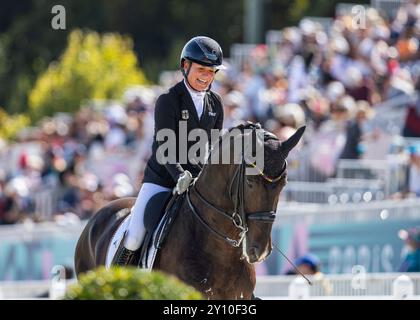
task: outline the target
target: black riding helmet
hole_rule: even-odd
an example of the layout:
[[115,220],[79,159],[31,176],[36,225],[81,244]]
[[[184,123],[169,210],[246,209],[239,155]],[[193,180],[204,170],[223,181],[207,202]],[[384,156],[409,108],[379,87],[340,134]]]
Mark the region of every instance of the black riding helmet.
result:
[[219,44],[214,40],[208,37],[202,36],[197,36],[188,41],[184,47],[181,54],[180,60],[180,64],[181,70],[185,77],[186,77],[189,71],[189,69],[185,75],[183,65],[184,60],[188,60],[205,66],[215,67],[217,70],[226,68],[222,65],[223,61],[223,53],[221,48]]

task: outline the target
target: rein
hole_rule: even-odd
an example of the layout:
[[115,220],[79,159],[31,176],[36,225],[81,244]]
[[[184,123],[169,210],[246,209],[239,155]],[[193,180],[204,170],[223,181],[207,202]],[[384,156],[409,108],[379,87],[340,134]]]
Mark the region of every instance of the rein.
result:
[[[243,158],[242,163],[239,165],[234,174],[230,184],[230,197],[234,204],[234,208],[233,213],[229,213],[214,205],[202,196],[194,184],[187,192],[186,196],[189,207],[200,222],[210,231],[227,242],[230,245],[234,247],[240,247],[248,231],[247,219],[265,223],[273,223],[276,215],[274,211],[262,211],[246,214],[244,207],[244,203],[245,173],[246,165],[250,165],[259,170],[259,175],[264,178],[267,182],[272,183],[279,181],[286,172],[287,162],[285,164],[279,176],[275,178],[270,178],[260,170],[253,164],[248,162]],[[195,193],[200,201],[210,208],[224,217],[232,221],[235,227],[240,230],[239,239],[236,240],[224,235],[207,224],[200,215],[199,213],[192,203],[190,197],[191,190]],[[237,181],[234,195],[232,191],[235,181]]]

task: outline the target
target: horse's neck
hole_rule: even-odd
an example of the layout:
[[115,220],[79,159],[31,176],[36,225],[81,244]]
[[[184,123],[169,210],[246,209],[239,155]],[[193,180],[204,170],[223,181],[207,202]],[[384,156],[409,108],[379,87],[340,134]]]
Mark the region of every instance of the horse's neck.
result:
[[[229,252],[229,254],[235,257],[237,256],[241,257],[242,253],[241,249],[232,246],[232,244],[228,242],[226,238],[234,240],[239,240],[241,231],[234,223],[231,217],[234,211],[230,204],[218,205],[217,207],[212,207],[204,202],[203,199],[208,199],[209,197],[203,195],[199,190],[191,191],[191,202],[200,218],[196,217],[191,209],[187,208],[193,218],[193,224],[203,232],[207,233],[210,240],[224,252]],[[213,205],[214,205],[215,200],[206,200]],[[222,210],[226,213],[224,214],[218,211]],[[206,224],[205,226],[202,222]]]
[[225,265],[229,260],[233,263],[240,261],[242,256],[242,250],[243,249],[231,246],[227,241],[210,230],[212,229],[227,237],[234,239],[238,238],[238,233],[232,222],[225,217],[216,213],[211,209],[207,207],[202,203],[198,201],[198,198],[192,195],[191,199],[198,213],[207,226],[203,225],[186,204],[184,208],[185,210],[182,215],[184,217],[180,223],[180,230],[186,234],[186,242],[190,243],[201,243],[199,247],[201,252],[211,258],[215,262],[219,262]]
[[[233,204],[227,199],[226,194],[228,191],[226,187],[225,191],[221,186],[226,185],[226,181],[223,181],[217,180],[216,176],[221,176],[215,174],[217,170],[221,170],[215,165],[207,164],[200,173],[195,183],[194,188],[206,199],[214,205],[223,208],[227,211],[233,211]],[[193,202],[198,206],[203,204],[198,201]],[[206,210],[205,206],[202,210]],[[192,192],[193,196],[194,198],[194,192]]]
[[[241,258],[242,248],[234,248],[211,232],[199,222],[190,209],[186,201],[184,202],[164,246],[158,255],[154,267],[175,275],[180,279],[199,290],[210,298],[221,299],[233,299],[243,297],[248,298],[254,289],[255,283],[255,272],[254,267]],[[199,204],[196,210],[203,210]],[[207,215],[203,218],[208,219]]]

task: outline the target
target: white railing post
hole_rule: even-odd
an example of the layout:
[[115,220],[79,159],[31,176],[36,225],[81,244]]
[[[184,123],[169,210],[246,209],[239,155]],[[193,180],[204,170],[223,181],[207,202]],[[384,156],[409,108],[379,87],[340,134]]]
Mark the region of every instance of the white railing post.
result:
[[49,296],[51,300],[59,300],[64,298],[66,291],[66,277],[65,270],[64,266],[60,265],[55,265],[52,269],[53,278],[52,278],[49,292]]
[[393,295],[394,299],[399,299],[397,300],[406,299],[412,297],[414,294],[414,285],[412,280],[406,275],[401,275],[394,280],[392,285],[393,289]]
[[290,283],[289,288],[289,298],[294,299],[305,299],[309,298],[310,293],[309,288],[309,286],[307,282],[303,277],[299,276],[298,276]]

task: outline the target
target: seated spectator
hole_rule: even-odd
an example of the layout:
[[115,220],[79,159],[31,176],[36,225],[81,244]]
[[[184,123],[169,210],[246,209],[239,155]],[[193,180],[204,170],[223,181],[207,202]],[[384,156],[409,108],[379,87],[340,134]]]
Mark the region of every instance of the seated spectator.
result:
[[299,104],[292,103],[288,103],[288,104],[276,106],[274,110],[274,115],[281,125],[281,127],[288,127],[297,129],[298,128],[305,124],[305,116],[304,112],[302,108]]
[[69,170],[61,172],[59,176],[61,185],[59,189],[59,194],[57,206],[57,211],[60,213],[64,213],[70,211],[77,212],[77,208],[80,202],[80,192],[78,187],[77,178],[73,172]]
[[347,94],[355,100],[359,100],[370,101],[370,91],[363,78],[363,74],[357,67],[351,67],[346,70],[347,79],[346,84]]
[[317,132],[313,134],[309,143],[309,150],[312,156],[310,160],[312,168],[316,170],[318,177],[325,177],[323,180],[334,175],[335,173],[337,162],[346,141],[346,125],[356,105],[355,101],[350,96],[344,96],[331,110],[331,118],[323,123],[322,124]]
[[[420,137],[420,95],[419,97],[415,103],[407,108],[407,113],[404,126],[402,135],[405,137]],[[417,91],[420,92],[420,76],[417,81],[416,88]]]
[[373,110],[370,106],[370,104],[366,101],[361,100],[357,102],[355,118],[350,120],[347,124],[346,135],[346,142],[344,146],[341,154],[339,159],[359,159],[361,156],[363,151],[361,148],[361,144],[364,132],[363,131],[363,126],[365,122],[373,116]]
[[323,290],[325,295],[331,295],[333,291],[332,285],[328,278],[327,279],[321,271],[321,264],[320,260],[316,255],[311,253],[308,253],[295,260],[294,264],[297,268],[298,272],[293,269],[290,270],[285,274],[290,275],[297,275],[300,273],[304,275],[308,275],[312,276],[310,280],[319,284]]
[[420,146],[411,146],[410,149],[410,159],[408,171],[408,192],[414,194],[418,197],[420,197]]
[[416,227],[411,229],[404,233],[403,238],[408,248],[408,252],[403,261],[400,267],[399,272],[420,272],[420,227]]
[[[319,259],[316,255],[309,253],[297,258],[294,263],[297,268],[299,272],[305,275],[314,275],[319,272],[320,272],[320,261]],[[293,268],[287,272],[288,275],[299,274]]]
[[4,223],[5,215],[6,217],[6,212],[9,200],[5,193],[5,188],[6,184],[5,173],[1,168],[0,170],[0,225]]

